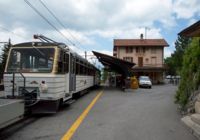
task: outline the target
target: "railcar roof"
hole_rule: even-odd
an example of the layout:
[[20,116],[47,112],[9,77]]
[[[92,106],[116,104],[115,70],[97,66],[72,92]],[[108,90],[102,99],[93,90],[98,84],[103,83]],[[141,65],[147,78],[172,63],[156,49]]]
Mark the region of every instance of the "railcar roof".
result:
[[13,45],[13,47],[28,47],[33,45],[34,44],[36,46],[40,46],[38,47],[43,46],[58,46],[63,45],[67,46],[63,43],[57,43],[43,42],[23,42],[25,43],[21,43]]
[[21,43],[13,45],[13,47],[30,47],[28,46],[32,47],[33,43],[35,44],[34,45],[38,47],[42,47],[47,46],[45,47],[50,46],[57,46],[62,48],[67,51],[68,51],[72,54],[77,58],[78,58],[82,61],[89,64],[97,70],[98,70],[96,67],[87,60],[81,56],[77,53],[72,50],[73,49],[67,48],[65,48],[61,46],[66,46],[66,47],[68,46],[63,43],[56,43],[44,42],[23,42],[25,43]]

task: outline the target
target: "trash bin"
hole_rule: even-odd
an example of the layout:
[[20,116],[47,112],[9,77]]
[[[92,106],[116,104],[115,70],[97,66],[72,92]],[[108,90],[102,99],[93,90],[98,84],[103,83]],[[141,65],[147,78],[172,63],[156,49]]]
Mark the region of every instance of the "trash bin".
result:
[[133,89],[137,89],[139,87],[137,78],[134,76],[132,77],[131,78],[131,88]]

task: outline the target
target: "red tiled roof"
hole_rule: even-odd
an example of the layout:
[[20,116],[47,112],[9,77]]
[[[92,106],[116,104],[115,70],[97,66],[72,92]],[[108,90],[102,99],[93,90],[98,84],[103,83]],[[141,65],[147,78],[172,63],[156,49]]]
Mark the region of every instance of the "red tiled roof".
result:
[[118,47],[119,46],[169,46],[169,44],[163,39],[114,39],[114,46]]

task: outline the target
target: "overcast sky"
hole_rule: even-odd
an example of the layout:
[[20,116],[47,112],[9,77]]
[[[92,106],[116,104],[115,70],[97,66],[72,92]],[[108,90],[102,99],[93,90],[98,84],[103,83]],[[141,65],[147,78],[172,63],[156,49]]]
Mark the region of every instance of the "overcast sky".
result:
[[[166,58],[174,51],[174,43],[177,37],[177,34],[183,29],[200,19],[200,4],[199,0],[124,0],[41,0],[57,17],[61,21],[65,28],[60,25],[56,21],[43,6],[39,0],[28,0],[39,11],[61,32],[69,39],[65,38],[56,31],[46,22],[22,0],[0,0],[0,41],[7,41],[10,37],[13,44],[28,41],[32,41],[32,34],[42,34],[59,42],[64,42],[76,51],[82,54],[83,51],[89,51],[94,50],[103,52],[112,55],[113,43],[113,39],[120,38],[138,39],[141,33],[145,33],[145,27],[147,27],[147,38],[164,38],[171,47],[166,48],[164,53]],[[76,45],[72,47],[72,41]]]

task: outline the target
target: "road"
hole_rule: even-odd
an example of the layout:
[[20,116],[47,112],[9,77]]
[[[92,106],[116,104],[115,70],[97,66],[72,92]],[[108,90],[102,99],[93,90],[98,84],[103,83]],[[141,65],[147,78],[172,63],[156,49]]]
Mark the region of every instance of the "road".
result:
[[[72,136],[72,140],[143,140],[192,140],[197,140],[186,128],[180,120],[181,117],[177,110],[177,105],[174,104],[174,96],[176,87],[172,85],[166,84],[167,85],[155,86],[151,89],[139,89],[132,92],[124,92],[120,90],[112,88],[104,88],[103,93],[96,103],[84,119]],[[82,97],[70,106],[63,107],[57,114],[53,115],[34,116],[4,130],[0,134],[0,139],[17,140],[60,140],[65,135],[76,120],[98,94],[100,90],[94,90]]]

